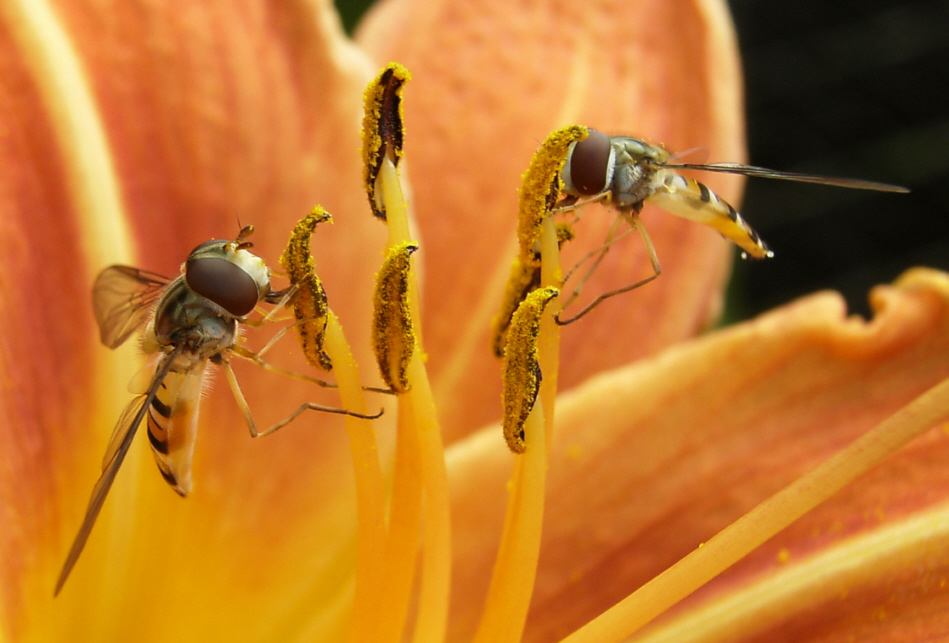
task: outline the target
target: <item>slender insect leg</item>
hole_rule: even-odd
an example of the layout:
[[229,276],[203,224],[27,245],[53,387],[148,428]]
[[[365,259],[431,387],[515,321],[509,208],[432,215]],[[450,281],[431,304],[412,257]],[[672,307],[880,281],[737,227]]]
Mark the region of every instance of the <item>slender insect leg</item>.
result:
[[[311,383],[324,388],[338,388],[336,383],[310,376],[277,366],[262,359],[261,355],[270,349],[276,342],[281,337],[291,328],[309,320],[303,320],[280,330],[260,351],[254,352],[242,346],[235,346],[231,349],[231,353],[236,356],[249,361],[266,370]],[[363,387],[364,391],[387,394],[395,394],[389,388],[369,387]]]
[[[279,330],[267,343],[263,348],[255,352],[239,345],[232,348],[232,353],[237,356],[253,362],[266,370],[312,383],[325,388],[338,388],[336,383],[309,376],[277,366],[266,361],[261,357],[273,347],[289,330],[312,320],[307,319],[297,321]],[[389,388],[367,387],[362,387],[366,391],[387,394],[395,394]]]
[[[311,383],[324,388],[337,388],[337,384],[322,379],[313,377],[282,368],[264,360],[260,356],[273,345],[272,339],[264,349],[258,352],[253,352],[242,346],[236,346],[231,349],[232,354],[236,356],[252,362],[266,370]],[[281,333],[285,331],[287,329],[282,329]]]
[[629,225],[640,233],[651,262],[654,274],[636,282],[620,288],[600,294],[589,304],[572,317],[565,320],[555,316],[555,320],[558,325],[566,325],[575,322],[588,313],[600,303],[605,300],[620,294],[633,290],[650,282],[658,277],[662,272],[656,255],[654,246],[646,230],[639,219],[634,217],[627,220]]
[[251,411],[243,394],[234,372],[227,360],[221,359],[220,364],[224,370],[226,378],[231,389],[236,402],[247,424],[252,437],[257,437],[259,434]]
[[[225,372],[226,377],[239,408],[247,424],[252,437],[259,437],[268,435],[285,426],[306,410],[316,410],[329,413],[346,415],[362,419],[378,419],[383,413],[382,408],[377,414],[364,414],[340,408],[326,406],[313,403],[304,403],[285,419],[263,431],[258,431],[250,408],[243,394],[234,372],[227,360],[221,359],[220,364]],[[291,372],[285,374],[298,375]],[[280,372],[285,372],[281,369],[276,369]]]
[[616,232],[622,219],[620,217],[616,217],[611,225],[605,240],[602,245],[591,251],[576,263],[567,273],[562,280],[564,284],[569,281],[573,274],[584,264],[591,259],[595,258],[592,264],[587,270],[569,297],[565,301],[562,310],[571,305],[579,296],[585,284],[595,271],[602,261],[612,245],[633,231],[633,227],[625,230],[616,237]]
[[286,418],[278,422],[264,431],[257,433],[252,433],[253,437],[262,437],[273,433],[290,423],[306,410],[315,410],[330,413],[345,415],[358,418],[371,420],[376,419],[382,416],[384,411],[382,408],[377,414],[362,414],[340,408],[329,407],[313,403],[304,403]]
[[554,208],[550,213],[552,215],[556,215],[572,211],[577,210],[588,204],[598,202],[603,202],[607,200],[612,196],[611,192],[608,190],[599,194],[569,202]]
[[301,321],[297,321],[281,329],[273,335],[263,348],[255,352],[256,357],[261,357],[266,353],[291,329],[301,325],[310,320],[305,320]]
[[[275,304],[273,308],[265,314],[262,318],[257,320],[243,319],[241,323],[254,327],[260,327],[272,321],[277,321],[274,318],[277,313],[284,309],[298,289],[298,285],[295,284],[282,291],[272,291],[266,295],[264,301],[271,304]],[[257,310],[262,311],[258,306]]]
[[274,308],[266,315],[262,321],[265,321],[270,318],[276,313],[285,307],[295,294],[299,288],[299,284],[293,284],[284,290],[278,291],[271,291],[265,296],[265,300],[269,303],[274,304]]

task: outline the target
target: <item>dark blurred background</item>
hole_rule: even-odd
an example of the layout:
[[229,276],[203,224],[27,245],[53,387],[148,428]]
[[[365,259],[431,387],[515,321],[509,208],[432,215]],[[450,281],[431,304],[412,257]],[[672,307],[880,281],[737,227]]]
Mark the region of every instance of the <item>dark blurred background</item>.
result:
[[815,289],[840,289],[855,312],[867,312],[866,293],[873,284],[891,281],[909,266],[926,265],[949,270],[949,3],[945,1],[896,2],[892,0],[829,1],[823,0],[730,0],[745,68],[749,150],[750,162],[777,169],[859,177],[901,184],[913,189],[910,195],[892,195],[758,179],[748,181],[742,212],[776,252],[775,260],[757,262],[737,261],[732,301],[739,316],[747,316]]
[[[949,270],[949,0],[896,1],[892,0],[730,0],[744,63],[750,163],[775,169],[862,178],[900,184],[913,189],[910,195],[883,194],[761,179],[749,179],[741,212],[776,252],[773,260],[736,262],[727,316],[731,321],[745,318],[814,290],[829,288],[843,292],[853,312],[867,314],[866,292],[875,284],[891,281],[909,266],[924,265]],[[350,31],[370,1],[338,0],[337,4]]]

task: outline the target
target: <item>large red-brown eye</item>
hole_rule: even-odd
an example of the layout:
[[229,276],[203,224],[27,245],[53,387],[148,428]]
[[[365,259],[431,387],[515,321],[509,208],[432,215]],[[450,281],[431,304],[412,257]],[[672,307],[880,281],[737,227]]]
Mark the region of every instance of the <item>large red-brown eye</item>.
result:
[[190,258],[186,261],[185,278],[188,286],[196,293],[210,300],[235,316],[243,316],[251,312],[259,301],[259,293],[257,285],[254,280],[244,269],[225,259],[210,257]]
[[570,161],[570,175],[574,186],[579,194],[585,196],[592,196],[602,193],[607,187],[607,179],[611,148],[609,137],[601,132],[590,128],[587,138],[575,144]]

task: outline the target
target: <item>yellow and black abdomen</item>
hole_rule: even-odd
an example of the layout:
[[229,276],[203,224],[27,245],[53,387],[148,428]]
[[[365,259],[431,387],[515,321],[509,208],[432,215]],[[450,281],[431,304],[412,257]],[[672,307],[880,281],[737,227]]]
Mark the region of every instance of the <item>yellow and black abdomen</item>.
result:
[[182,497],[190,492],[192,484],[191,468],[201,394],[207,361],[201,360],[184,372],[171,371],[165,378],[150,406],[147,415],[147,433],[156,462],[163,477]]
[[725,201],[709,188],[695,179],[683,176],[670,169],[658,169],[654,177],[655,192],[649,197],[648,201],[678,216],[696,221],[711,227],[736,244],[750,256],[756,258],[765,258],[773,255],[755,230],[748,225],[735,208]]

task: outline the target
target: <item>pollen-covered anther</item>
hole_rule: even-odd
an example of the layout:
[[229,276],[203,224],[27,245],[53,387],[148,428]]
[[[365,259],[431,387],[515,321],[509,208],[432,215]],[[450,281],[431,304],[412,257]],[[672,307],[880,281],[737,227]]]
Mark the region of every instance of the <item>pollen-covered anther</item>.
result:
[[408,366],[416,345],[416,341],[409,300],[410,257],[418,249],[418,245],[410,242],[405,242],[390,248],[377,277],[375,291],[372,336],[372,346],[384,381],[396,394],[409,391]]
[[364,94],[363,149],[364,181],[370,205],[374,215],[380,219],[386,220],[386,209],[381,195],[377,193],[376,183],[383,160],[387,157],[397,167],[403,153],[404,127],[404,117],[402,97],[402,87],[412,77],[407,69],[401,65],[393,62],[388,64],[373,82],[369,84]]
[[523,176],[520,190],[518,234],[521,261],[528,265],[539,265],[540,259],[536,254],[535,249],[538,245],[541,223],[553,210],[560,198],[562,187],[561,172],[572,144],[587,137],[589,130],[584,126],[574,125],[559,129],[549,135],[535,153],[527,170]]
[[531,291],[513,314],[504,350],[502,399],[503,403],[503,415],[502,424],[504,437],[511,451],[515,453],[523,453],[527,446],[524,425],[533,408],[538,396],[542,377],[539,361],[538,336],[543,312],[552,299],[558,296],[559,290],[551,286]]
[[329,309],[326,294],[321,282],[315,271],[315,266],[310,250],[310,242],[313,231],[318,224],[332,220],[331,215],[319,206],[315,206],[311,212],[297,223],[292,232],[287,246],[279,261],[296,290],[286,305],[292,310],[297,321],[296,326],[305,357],[312,366],[328,371],[332,369],[332,362],[324,349],[324,343]]
[[[525,264],[519,256],[514,259],[501,303],[501,307],[497,315],[492,319],[491,330],[492,350],[497,357],[503,357],[505,344],[508,332],[514,312],[527,296],[531,292],[540,286],[541,278],[541,266]],[[574,237],[574,233],[569,223],[557,223],[557,236],[559,248]]]

